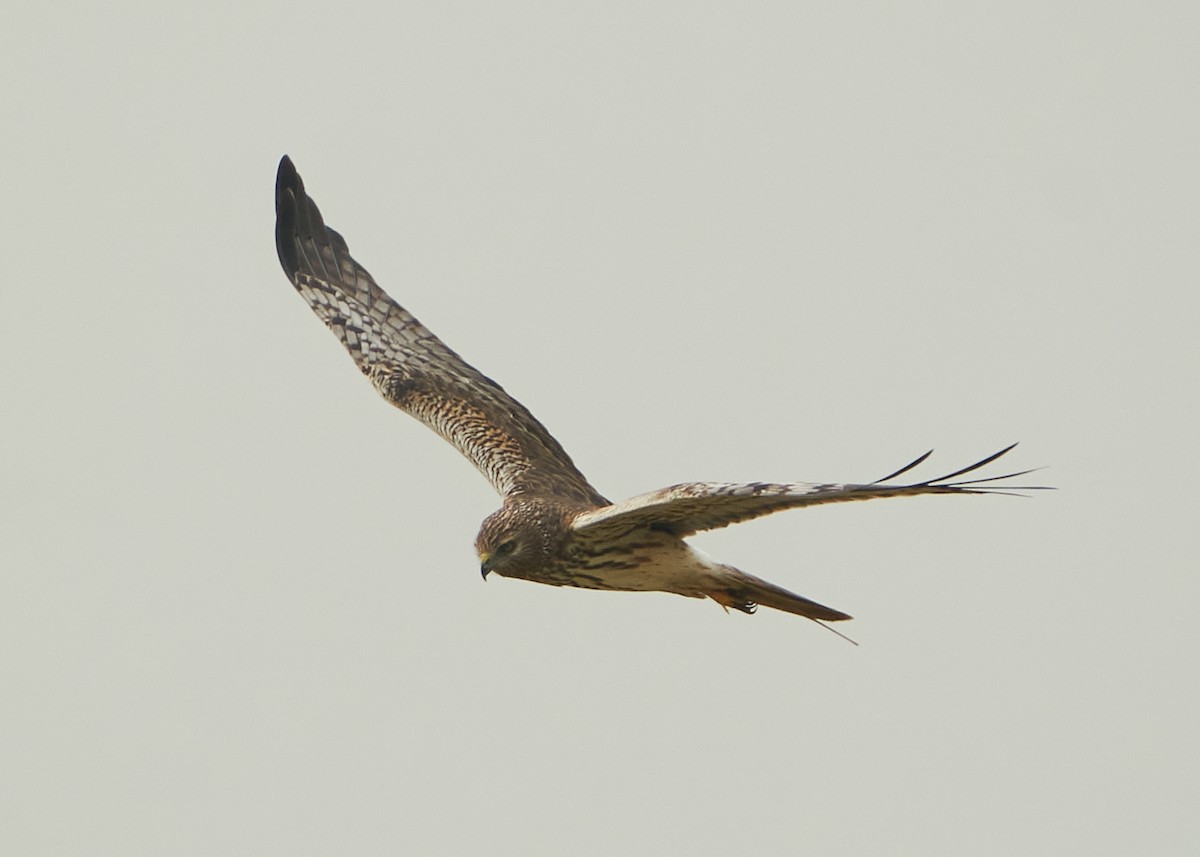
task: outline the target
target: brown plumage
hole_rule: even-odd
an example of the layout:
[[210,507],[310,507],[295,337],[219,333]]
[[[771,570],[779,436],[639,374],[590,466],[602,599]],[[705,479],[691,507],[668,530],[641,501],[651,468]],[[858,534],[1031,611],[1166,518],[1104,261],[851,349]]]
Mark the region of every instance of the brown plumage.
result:
[[276,184],[276,245],[282,267],[301,296],[341,341],[358,366],[388,401],[425,423],[468,457],[503,497],[502,507],[484,520],[475,543],[483,573],[593,589],[671,592],[691,597],[708,597],[725,607],[749,613],[759,604],[820,621],[844,620],[851,617],[711,559],[684,541],[687,536],[785,509],[818,504],[921,494],[973,494],[1036,490],[1037,486],[993,487],[993,483],[1029,472],[954,481],[1010,451],[1012,446],[944,477],[903,485],[881,484],[921,464],[929,453],[876,483],[685,483],[612,504],[595,490],[541,423],[499,385],[473,368],[386,294],[350,255],[343,237],[327,226],[289,158],[281,159]]

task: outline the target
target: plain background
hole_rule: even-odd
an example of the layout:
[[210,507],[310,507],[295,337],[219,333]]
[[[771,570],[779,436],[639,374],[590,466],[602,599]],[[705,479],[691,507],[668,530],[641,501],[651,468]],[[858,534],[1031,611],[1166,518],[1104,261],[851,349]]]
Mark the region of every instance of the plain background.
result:
[[[642,854],[1187,855],[1200,845],[1197,499],[1200,238],[1200,16],[1194,3],[739,3],[24,4],[6,11],[0,56],[3,412],[0,631],[0,853],[15,855]],[[765,611],[751,618],[674,596],[593,593],[479,578],[471,539],[498,498],[455,450],[381,400],[280,274],[272,244],[274,168],[287,151],[331,222],[390,294],[543,419],[601,491],[616,499],[684,480],[871,480],[934,445],[931,476],[1021,439],[1010,466],[1049,466],[1035,477],[1061,490],[1031,498],[926,498],[796,511],[703,536],[696,543],[724,560],[853,614],[858,649],[796,617]]]

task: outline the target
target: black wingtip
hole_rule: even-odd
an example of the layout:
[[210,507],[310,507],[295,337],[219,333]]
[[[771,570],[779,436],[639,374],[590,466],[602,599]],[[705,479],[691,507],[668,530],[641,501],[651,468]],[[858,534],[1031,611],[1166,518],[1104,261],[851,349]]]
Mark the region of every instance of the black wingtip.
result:
[[277,254],[282,267],[289,278],[293,278],[300,266],[296,244],[297,228],[301,202],[305,197],[303,183],[289,156],[284,155],[278,165],[275,193],[276,226],[275,231]]
[[1008,485],[992,487],[986,484],[1020,477],[1043,468],[1032,468],[993,476],[962,479],[956,478],[974,472],[995,461],[1013,450],[1019,444],[1013,443],[998,451],[967,466],[941,476],[905,486],[887,486],[881,484],[910,471],[929,457],[928,452],[886,477],[869,484],[897,488],[932,488],[949,493],[981,493],[1000,494],[1020,491],[1053,490],[1046,486]]
[[303,184],[295,167],[289,156],[284,155],[278,165],[276,181],[276,211],[278,215],[287,199],[287,193],[291,191],[293,199],[298,198],[297,192],[303,192]]
[[901,468],[875,481],[871,484],[878,484],[886,482],[898,476],[910,471],[928,459],[933,454],[933,449],[929,450]]
[[931,483],[947,483],[954,478],[979,469],[1005,455],[1017,446],[1017,442],[1013,443],[975,463],[945,475],[929,481]]

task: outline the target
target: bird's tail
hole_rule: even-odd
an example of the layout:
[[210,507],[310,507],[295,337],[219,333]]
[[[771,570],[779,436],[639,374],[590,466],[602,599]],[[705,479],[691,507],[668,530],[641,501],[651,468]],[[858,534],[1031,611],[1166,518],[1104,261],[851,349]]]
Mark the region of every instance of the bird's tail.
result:
[[757,606],[764,606],[819,621],[837,621],[850,620],[851,616],[818,603],[727,565],[722,565],[711,586],[704,594],[724,607],[747,613],[754,613]]

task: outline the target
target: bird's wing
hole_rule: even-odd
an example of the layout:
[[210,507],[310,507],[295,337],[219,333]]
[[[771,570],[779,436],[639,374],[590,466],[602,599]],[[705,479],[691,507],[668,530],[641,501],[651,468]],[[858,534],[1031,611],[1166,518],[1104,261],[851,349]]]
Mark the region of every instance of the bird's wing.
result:
[[325,225],[315,202],[305,194],[303,182],[287,156],[279,164],[276,187],[276,244],[281,265],[298,292],[347,349],[354,361],[389,402],[427,424],[469,458],[503,496],[539,493],[593,506],[607,503],[576,468],[567,453],[531,413],[493,381],[473,368],[387,295],[350,255],[344,238]]
[[1010,493],[1029,490],[1042,490],[1043,486],[997,485],[993,483],[1027,474],[1028,470],[999,476],[961,480],[957,479],[995,460],[1012,449],[1014,444],[974,464],[938,478],[909,484],[884,484],[889,480],[909,471],[929,457],[927,453],[903,468],[876,482],[865,484],[829,483],[684,483],[641,495],[613,505],[576,514],[571,525],[580,538],[608,541],[642,529],[662,530],[683,537],[787,509],[822,504],[925,494],[965,494]]

